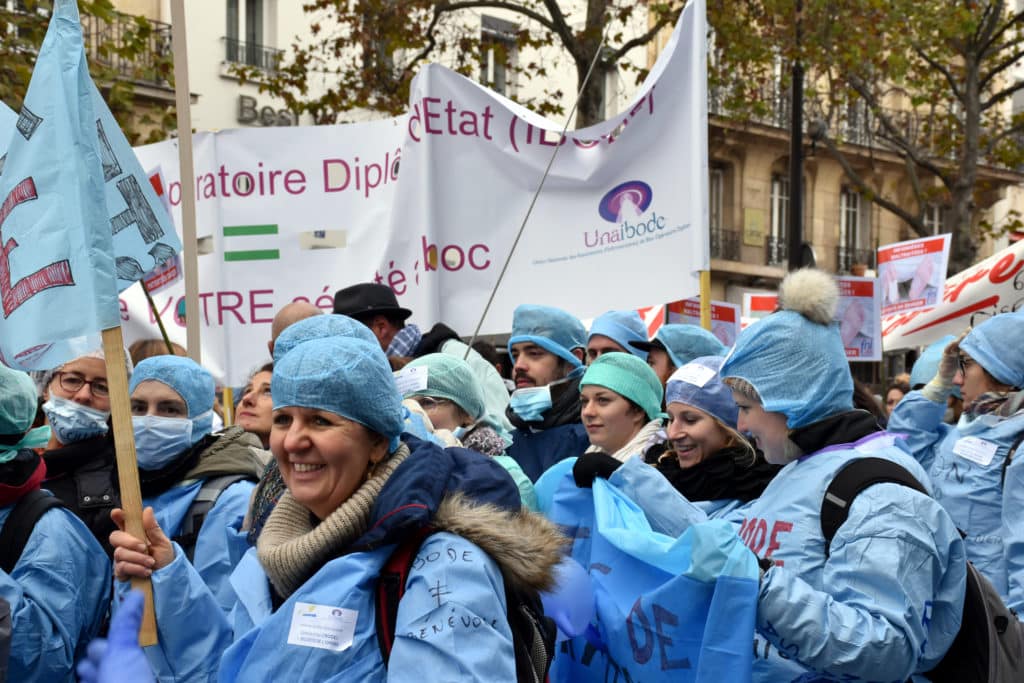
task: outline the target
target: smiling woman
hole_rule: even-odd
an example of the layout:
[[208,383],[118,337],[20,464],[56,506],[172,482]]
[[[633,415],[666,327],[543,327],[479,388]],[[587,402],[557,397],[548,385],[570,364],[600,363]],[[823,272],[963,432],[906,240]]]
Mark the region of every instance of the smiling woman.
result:
[[[197,581],[193,570],[159,533],[150,533],[151,559],[140,544],[119,538],[119,578],[152,572],[163,659],[155,662],[158,673],[183,680],[341,680],[380,681],[421,677],[427,671],[431,680],[516,680],[516,661],[504,585],[547,590],[566,541],[556,527],[521,507],[518,489],[494,460],[461,448],[445,449],[417,439],[415,456],[401,438],[405,413],[388,363],[378,343],[353,338],[332,337],[304,340],[276,359],[271,382],[274,410],[269,443],[287,488],[271,511],[254,547],[245,553],[231,577],[232,604],[222,605]],[[398,607],[389,659],[385,661],[378,646],[376,588],[385,563],[400,544],[419,559],[410,569]]]

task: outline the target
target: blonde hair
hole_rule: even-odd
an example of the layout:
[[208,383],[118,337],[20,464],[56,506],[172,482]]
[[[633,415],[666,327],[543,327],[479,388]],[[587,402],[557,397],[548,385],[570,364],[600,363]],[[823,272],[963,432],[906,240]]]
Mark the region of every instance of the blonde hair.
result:
[[723,379],[723,383],[735,392],[748,399],[759,404],[763,403],[762,399],[757,391],[748,381],[738,377],[728,377]]
[[[750,456],[750,460],[746,467],[751,467],[756,463],[757,455],[756,450],[752,444],[735,429],[727,425],[713,415],[702,410],[700,411],[709,417],[720,429],[722,429],[728,437],[724,448],[739,446],[743,446]],[[670,440],[666,442],[668,446],[665,451],[658,458],[659,463],[668,458],[678,458]]]

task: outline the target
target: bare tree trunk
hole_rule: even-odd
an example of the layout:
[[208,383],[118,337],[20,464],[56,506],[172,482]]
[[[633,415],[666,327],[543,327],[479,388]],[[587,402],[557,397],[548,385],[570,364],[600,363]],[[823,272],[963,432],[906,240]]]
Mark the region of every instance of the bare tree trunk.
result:
[[973,264],[978,252],[978,244],[973,232],[974,206],[974,189],[977,179],[977,168],[979,161],[981,114],[979,79],[979,64],[975,54],[967,54],[964,60],[964,83],[962,103],[964,107],[964,138],[959,163],[959,171],[951,189],[951,213],[949,226],[953,233],[948,274],[956,274]]

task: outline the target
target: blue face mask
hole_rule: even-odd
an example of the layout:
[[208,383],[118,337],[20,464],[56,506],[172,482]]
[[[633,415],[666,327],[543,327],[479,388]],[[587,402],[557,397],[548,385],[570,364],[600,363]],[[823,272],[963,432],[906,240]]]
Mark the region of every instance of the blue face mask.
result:
[[175,418],[147,415],[132,417],[138,467],[144,470],[158,470],[164,468],[192,446],[192,420],[187,418]]
[[539,421],[543,419],[544,413],[550,409],[552,405],[550,386],[546,385],[541,387],[529,387],[516,390],[510,397],[510,406],[514,413],[527,422]]
[[107,421],[109,417],[109,412],[97,410],[70,400],[55,396],[51,396],[42,406],[53,433],[61,444],[65,445],[105,435],[108,430]]

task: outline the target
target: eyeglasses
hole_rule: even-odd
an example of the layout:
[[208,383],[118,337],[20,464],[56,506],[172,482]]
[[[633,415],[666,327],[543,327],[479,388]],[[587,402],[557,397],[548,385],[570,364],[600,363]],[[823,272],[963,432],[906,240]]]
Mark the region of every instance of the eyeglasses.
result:
[[435,398],[427,396],[417,396],[412,398],[425,410],[432,410],[441,406],[453,403],[450,400],[441,398]]
[[957,359],[958,369],[961,374],[966,374],[966,369],[976,362],[972,359],[964,355],[958,355]]
[[97,397],[109,397],[109,389],[106,379],[101,379],[87,380],[82,376],[76,373],[64,372],[57,372],[57,378],[60,386],[66,391],[72,393],[76,393],[81,390],[83,386],[89,385],[93,395]]

